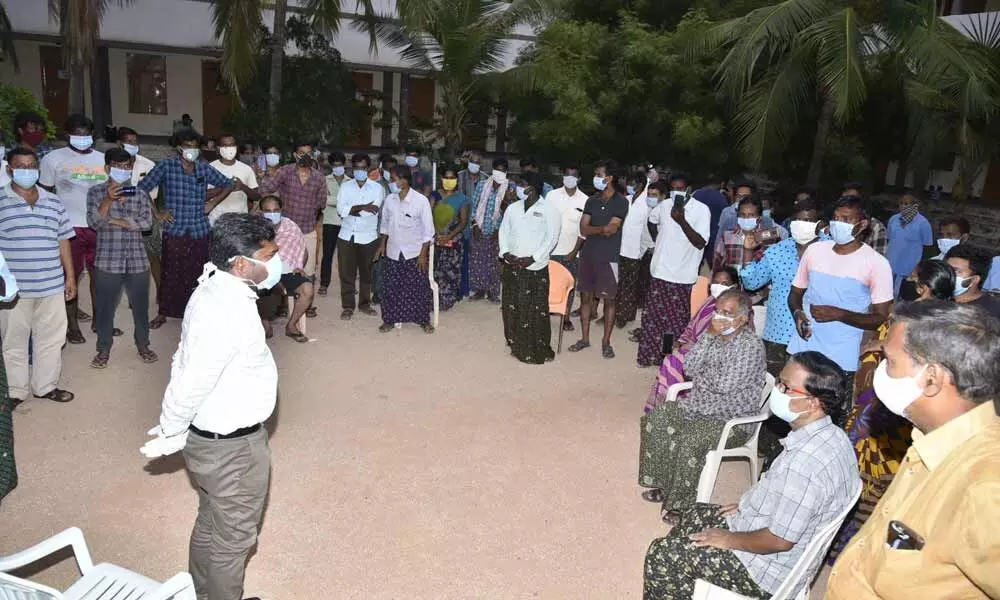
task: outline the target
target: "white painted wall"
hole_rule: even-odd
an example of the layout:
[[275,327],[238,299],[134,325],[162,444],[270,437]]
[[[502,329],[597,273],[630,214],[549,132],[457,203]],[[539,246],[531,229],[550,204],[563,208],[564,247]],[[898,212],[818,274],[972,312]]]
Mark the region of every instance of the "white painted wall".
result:
[[[958,159],[956,158],[951,171],[943,171],[939,170],[931,171],[928,184],[934,186],[942,186],[944,192],[951,193],[958,176]],[[981,197],[989,169],[989,165],[984,165],[974,180],[968,195],[972,197]],[[894,185],[899,164],[893,161],[887,169],[885,184]],[[914,174],[912,170],[907,173],[904,186],[913,187]]]
[[43,96],[43,90],[41,72],[41,60],[39,50],[40,43],[15,39],[14,46],[19,60],[20,72],[15,72],[10,61],[0,62],[0,81],[29,89],[37,99],[41,100]]
[[109,66],[112,118],[114,125],[131,127],[141,134],[152,135],[168,135],[172,133],[173,122],[185,113],[190,114],[197,128],[203,128],[203,112],[201,82],[202,73],[201,69],[202,57],[190,55],[174,54],[166,54],[167,108],[167,115],[137,114],[129,113],[126,55],[132,51],[110,48],[109,53]]

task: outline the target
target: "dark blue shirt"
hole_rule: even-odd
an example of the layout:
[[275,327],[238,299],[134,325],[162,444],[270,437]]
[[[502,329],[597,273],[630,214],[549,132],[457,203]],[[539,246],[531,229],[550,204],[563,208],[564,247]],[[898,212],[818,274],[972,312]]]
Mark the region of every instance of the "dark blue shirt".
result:
[[232,181],[207,163],[195,162],[193,173],[188,173],[183,169],[181,158],[170,158],[159,162],[136,186],[148,193],[163,183],[164,187],[163,206],[172,213],[174,222],[164,224],[164,233],[175,236],[188,235],[194,238],[201,238],[207,236],[211,229],[205,210],[208,184],[220,188],[233,187]]
[[715,241],[718,231],[720,218],[723,210],[729,205],[729,201],[725,195],[719,190],[710,187],[706,187],[698,190],[693,194],[694,198],[706,205],[710,211],[710,236],[706,248],[711,249],[715,247]]

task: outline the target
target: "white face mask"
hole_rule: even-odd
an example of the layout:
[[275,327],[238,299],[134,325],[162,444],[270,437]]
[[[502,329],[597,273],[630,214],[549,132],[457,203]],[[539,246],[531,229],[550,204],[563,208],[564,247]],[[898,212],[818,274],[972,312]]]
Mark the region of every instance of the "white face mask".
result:
[[724,337],[732,334],[738,329],[733,323],[740,317],[732,317],[717,313],[713,315],[713,320],[717,320],[723,322],[729,323],[731,325],[729,327],[721,331],[721,333]]
[[775,387],[772,390],[769,397],[769,406],[772,413],[779,418],[789,423],[793,422],[804,413],[801,412],[795,412],[790,409],[790,401],[793,399],[800,399],[804,397],[800,396],[792,397]]
[[232,161],[236,158],[238,150],[236,146],[223,146],[219,148],[219,154],[221,158],[228,161]]
[[887,373],[887,360],[882,360],[875,372],[873,380],[874,390],[879,399],[890,411],[899,416],[906,418],[906,411],[910,405],[923,395],[923,390],[917,382],[917,378],[927,369],[925,364],[914,376],[894,378]]
[[197,148],[183,148],[181,153],[183,158],[189,162],[195,162],[198,158],[201,151]]
[[138,145],[130,144],[124,144],[123,142],[122,147],[126,152],[132,156],[138,155],[140,149]]
[[479,164],[470,161],[467,167],[469,173],[474,175],[479,173],[481,168]]
[[278,225],[281,220],[281,212],[263,212],[262,215],[263,216],[274,225]]
[[519,186],[515,189],[518,199],[522,201],[526,201],[528,197],[526,190],[524,187]]
[[122,184],[131,180],[132,175],[132,171],[128,169],[123,169],[115,167],[111,167],[109,170],[109,176],[116,184]]
[[604,177],[596,176],[593,179],[593,184],[595,188],[599,191],[603,191],[607,188],[608,184]]
[[345,173],[345,166],[341,165],[332,167],[331,171],[334,176],[339,177],[343,177]]
[[405,164],[409,167],[414,168],[418,165],[419,159],[415,156],[406,156],[404,160]]
[[954,247],[960,244],[961,240],[955,239],[939,238],[936,243],[941,254],[946,254]]
[[732,287],[732,286],[722,284],[712,283],[710,286],[710,293],[712,297],[717,298],[724,292]]
[[72,135],[68,137],[70,145],[77,150],[81,151],[85,151],[91,148],[93,144],[93,135],[78,136],[76,135]]
[[829,230],[832,240],[838,245],[845,245],[851,243],[855,240],[854,232],[855,224],[846,223],[841,221],[832,221],[829,225]]
[[563,184],[566,189],[576,189],[579,181],[578,177],[574,176],[563,176]]
[[265,267],[267,274],[264,280],[260,282],[252,282],[257,289],[264,290],[273,288],[280,280],[283,268],[282,262],[277,252],[271,259],[265,262],[251,257],[242,257],[247,260]]
[[795,242],[801,245],[808,244],[817,238],[816,227],[817,229],[817,222],[794,220],[790,224],[790,233]]
[[507,175],[505,172],[495,169],[491,173],[492,180],[499,185],[504,185],[507,181]]
[[265,162],[267,166],[272,167],[277,166],[280,161],[280,155],[278,154],[270,153],[265,155]]

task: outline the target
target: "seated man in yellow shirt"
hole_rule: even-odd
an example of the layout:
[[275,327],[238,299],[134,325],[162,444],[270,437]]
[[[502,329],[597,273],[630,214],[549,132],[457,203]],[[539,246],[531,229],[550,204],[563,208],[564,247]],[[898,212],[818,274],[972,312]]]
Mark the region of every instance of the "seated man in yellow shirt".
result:
[[935,300],[900,304],[893,313],[888,337],[882,345],[887,358],[880,364],[874,378],[874,390],[884,406],[914,423],[913,442],[894,480],[863,527],[846,548],[832,570],[825,597],[835,600],[889,599],[1000,598],[1000,417],[1000,323],[978,307]]

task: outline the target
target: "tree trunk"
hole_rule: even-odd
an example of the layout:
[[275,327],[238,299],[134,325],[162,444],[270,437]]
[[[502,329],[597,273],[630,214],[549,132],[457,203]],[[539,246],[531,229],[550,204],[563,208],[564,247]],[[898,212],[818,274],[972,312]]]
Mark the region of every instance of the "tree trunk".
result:
[[87,114],[85,103],[85,70],[83,65],[79,64],[70,64],[68,70],[69,80],[68,103],[68,114]]
[[269,132],[272,133],[277,112],[281,100],[282,86],[282,73],[286,36],[286,18],[287,0],[276,0],[274,10],[274,18],[272,40],[272,46],[271,67],[269,89]]
[[894,182],[894,187],[898,190],[906,189],[906,180],[908,172],[910,168],[910,163],[908,158],[905,158],[898,161]]
[[805,184],[815,189],[819,187],[825,157],[827,140],[833,121],[835,106],[832,98],[825,97],[817,124],[811,159]]

